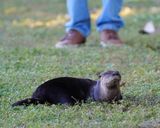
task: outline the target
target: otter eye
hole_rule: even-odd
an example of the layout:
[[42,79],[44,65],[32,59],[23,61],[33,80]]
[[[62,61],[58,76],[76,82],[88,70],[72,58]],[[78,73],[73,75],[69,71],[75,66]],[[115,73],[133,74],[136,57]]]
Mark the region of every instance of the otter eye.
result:
[[117,71],[116,71],[111,74],[114,76],[120,76],[120,73]]

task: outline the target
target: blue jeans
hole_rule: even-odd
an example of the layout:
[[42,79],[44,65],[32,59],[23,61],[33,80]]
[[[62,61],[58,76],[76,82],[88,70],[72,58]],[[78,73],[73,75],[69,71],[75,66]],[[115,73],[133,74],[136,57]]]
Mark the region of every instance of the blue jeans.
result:
[[[67,23],[66,24],[66,31],[68,31],[72,29],[74,29],[78,31],[85,37],[86,37],[90,34],[91,28],[90,16],[88,8],[88,0],[67,0],[67,5],[68,13],[70,17],[70,21]],[[96,24],[97,26],[97,30],[100,32],[107,29],[108,30],[112,30],[117,31],[124,26],[124,22],[123,21],[119,15],[119,13],[121,9],[123,2],[123,0],[102,0],[103,8],[102,7],[102,12],[101,14],[97,20]]]

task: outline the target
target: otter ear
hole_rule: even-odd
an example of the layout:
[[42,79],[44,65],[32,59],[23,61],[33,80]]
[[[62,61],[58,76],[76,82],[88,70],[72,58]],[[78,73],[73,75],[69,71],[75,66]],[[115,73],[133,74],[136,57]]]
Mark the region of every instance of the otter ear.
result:
[[99,79],[103,74],[103,72],[97,72],[96,74],[98,77]]
[[104,74],[104,72],[101,72],[97,73],[98,78],[101,78]]

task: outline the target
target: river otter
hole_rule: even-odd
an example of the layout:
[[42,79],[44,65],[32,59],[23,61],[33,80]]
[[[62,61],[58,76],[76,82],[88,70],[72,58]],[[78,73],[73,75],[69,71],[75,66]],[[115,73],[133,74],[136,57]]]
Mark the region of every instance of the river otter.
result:
[[61,77],[50,80],[44,83],[37,88],[33,94],[31,98],[24,99],[12,104],[12,106],[27,105],[33,104],[37,105],[38,104],[46,104],[44,103],[51,104],[69,104],[74,105],[72,104],[84,102],[89,98],[90,98],[95,101],[103,101],[108,102],[117,101],[122,99],[120,88],[121,74],[117,71],[106,71],[108,72],[101,73],[99,76],[99,80],[95,81],[95,80],[81,78],[65,77]]

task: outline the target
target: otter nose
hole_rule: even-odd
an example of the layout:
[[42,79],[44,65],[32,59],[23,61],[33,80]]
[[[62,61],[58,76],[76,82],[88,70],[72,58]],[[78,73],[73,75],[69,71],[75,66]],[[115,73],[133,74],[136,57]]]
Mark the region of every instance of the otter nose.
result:
[[118,71],[114,71],[112,75],[115,76],[120,76],[120,73]]

